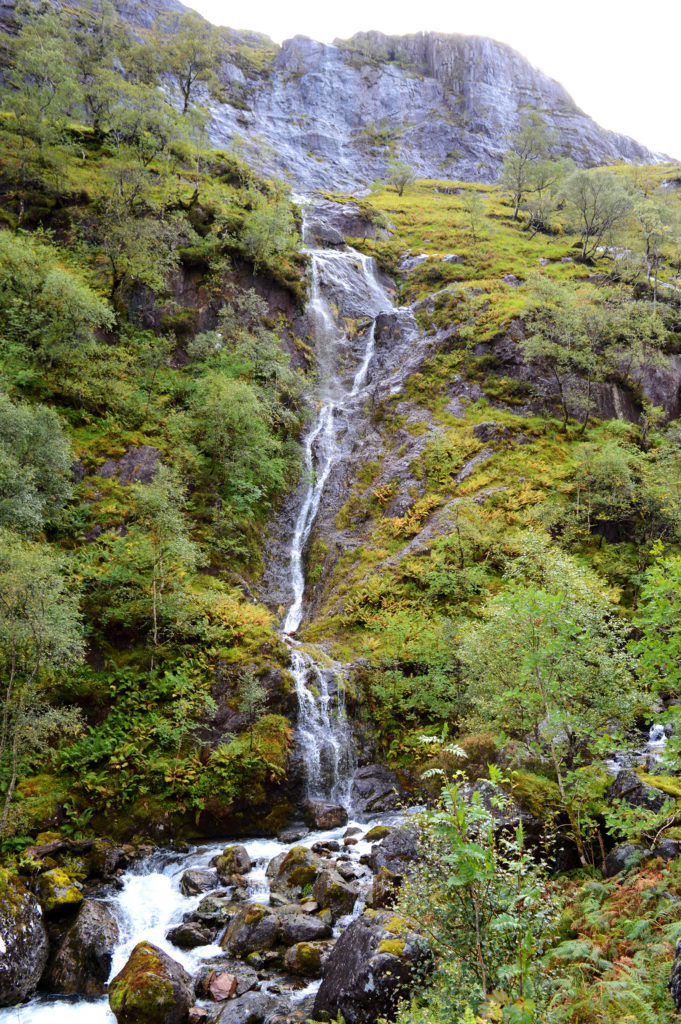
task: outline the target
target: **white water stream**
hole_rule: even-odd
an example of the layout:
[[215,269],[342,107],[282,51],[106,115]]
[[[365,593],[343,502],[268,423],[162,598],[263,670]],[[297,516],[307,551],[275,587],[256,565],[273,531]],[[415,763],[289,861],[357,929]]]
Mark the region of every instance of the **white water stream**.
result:
[[[343,451],[341,433],[352,434],[353,416],[361,405],[374,354],[376,316],[394,307],[380,281],[374,261],[353,249],[332,250],[311,248],[311,294],[308,310],[318,368],[315,417],[304,442],[304,461],[307,484],[296,520],[289,560],[292,600],[281,628],[289,647],[299,706],[296,742],[305,771],[307,795],[336,799],[348,806],[352,776],[356,763],[352,732],[345,714],[343,669],[319,651],[294,639],[303,617],[305,584],[304,557],[326,484]],[[215,944],[184,952],[167,941],[166,932],[197,906],[202,897],[184,897],[178,886],[185,869],[206,867],[227,842],[209,843],[182,854],[159,852],[122,877],[123,888],[105,898],[120,923],[120,940],[114,952],[111,977],[119,973],[136,943],[149,939],[195,975],[203,962],[223,953]],[[0,1024],[116,1024],[106,998],[95,1001],[39,996],[24,1006],[0,1010]],[[290,846],[266,838],[243,842],[255,866],[248,876],[250,901],[269,902],[269,885],[264,871],[270,859]],[[308,834],[299,844],[311,847],[316,841],[341,840],[346,827],[358,828],[357,843],[346,850],[354,862],[371,848],[362,840],[370,825],[349,821],[349,825],[333,831]],[[367,321],[358,346],[341,324],[344,316]],[[294,1002],[315,989],[316,982],[299,991],[292,988],[289,997]]]

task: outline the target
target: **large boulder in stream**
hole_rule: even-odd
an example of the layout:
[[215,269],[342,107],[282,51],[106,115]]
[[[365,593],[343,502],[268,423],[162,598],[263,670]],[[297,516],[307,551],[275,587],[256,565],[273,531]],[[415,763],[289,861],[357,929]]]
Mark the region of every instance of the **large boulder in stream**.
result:
[[220,856],[215,858],[213,862],[220,880],[224,884],[231,884],[234,875],[243,875],[251,871],[252,865],[248,851],[241,845],[234,845],[226,848]]
[[110,982],[108,995],[110,1007],[119,1024],[186,1024],[189,1011],[194,1001],[191,978],[180,965],[159,948],[148,942],[141,942],[135,947],[122,971]]
[[313,829],[320,830],[329,830],[344,826],[348,820],[348,813],[342,805],[316,798],[307,798],[302,805],[304,813],[306,825]]
[[244,956],[252,952],[258,952],[271,949],[278,941],[281,929],[279,918],[265,907],[260,905],[253,904],[245,907],[239,912],[229,924],[219,944],[231,955]]
[[294,846],[288,852],[280,854],[273,858],[268,865],[266,874],[270,881],[271,892],[282,894],[295,900],[300,898],[303,894],[303,890],[313,886],[319,874],[328,867],[328,862],[303,846]]
[[399,1000],[408,994],[412,987],[427,974],[431,966],[431,957],[416,935],[399,919],[388,913],[367,912],[355,921],[342,933],[324,966],[322,983],[316,995],[312,1017],[316,1020],[335,1020],[340,1012],[346,1024],[375,1024],[378,1018],[394,1016]]
[[0,889],[0,1006],[10,1006],[23,1001],[33,994],[37,987],[48,958],[48,938],[41,909],[36,899],[17,878],[10,876]]
[[378,764],[371,764],[358,769],[354,775],[351,793],[351,804],[355,813],[361,815],[370,814],[392,810],[403,804],[405,800],[405,796],[396,774],[386,766]]
[[312,897],[322,910],[329,909],[334,921],[352,912],[358,896],[358,890],[343,879],[341,875],[335,870],[325,870],[320,873],[312,890]]
[[51,992],[63,994],[80,994],[88,998],[96,998],[104,994],[111,967],[113,952],[119,936],[118,923],[106,904],[93,900],[86,900],[81,904],[76,919],[67,929],[56,952],[52,956],[41,987]]
[[179,883],[180,892],[185,896],[189,897],[212,891],[218,887],[219,880],[217,871],[213,869],[188,869],[183,874]]

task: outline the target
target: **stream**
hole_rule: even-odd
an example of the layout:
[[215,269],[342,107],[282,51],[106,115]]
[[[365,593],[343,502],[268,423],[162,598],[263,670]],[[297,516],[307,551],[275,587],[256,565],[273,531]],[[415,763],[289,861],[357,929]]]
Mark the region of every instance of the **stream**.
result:
[[[358,865],[371,846],[363,838],[374,823],[398,824],[402,817],[395,814],[374,816],[370,823],[353,820],[350,796],[357,758],[351,724],[345,714],[343,665],[333,662],[323,650],[302,642],[295,636],[304,617],[305,553],[329,476],[348,448],[370,378],[375,347],[376,317],[395,308],[382,283],[374,260],[348,247],[328,249],[309,247],[311,292],[307,315],[314,342],[317,371],[315,391],[309,398],[315,414],[303,442],[304,477],[297,493],[299,502],[288,558],[291,601],[283,620],[282,635],[289,648],[298,704],[298,715],[294,739],[297,754],[304,771],[306,795],[342,803],[350,815],[347,825],[325,832],[311,832],[295,844],[260,838],[242,841],[254,865],[247,877],[247,902],[267,904],[271,896],[265,871],[270,860],[293,845],[310,847],[319,842],[336,841],[342,848],[347,829],[354,829],[354,844],[342,849],[346,859]],[[206,868],[230,841],[201,844],[181,853],[161,849],[121,876],[121,888],[102,895],[119,922],[120,936],[114,952],[110,978],[120,972],[135,945],[144,939],[156,944],[195,976],[205,962],[225,954],[216,944],[183,951],[166,940],[166,932],[196,908],[204,895],[188,897],[180,892],[180,880],[187,869]],[[105,997],[96,1001],[38,996],[23,1006],[0,1010],[1,1024],[116,1024]],[[293,1008],[315,992],[320,983],[276,976],[278,990]],[[361,909],[372,878],[368,870],[359,882],[360,895],[352,916],[335,924],[336,935]],[[346,316],[361,325],[352,337],[342,324]],[[307,203],[303,202],[303,238],[306,243]]]

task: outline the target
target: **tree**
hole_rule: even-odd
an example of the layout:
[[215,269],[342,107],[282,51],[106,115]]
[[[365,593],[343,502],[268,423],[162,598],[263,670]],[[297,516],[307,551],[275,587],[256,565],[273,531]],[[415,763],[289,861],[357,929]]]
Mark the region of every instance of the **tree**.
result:
[[290,203],[283,197],[277,196],[266,202],[258,197],[253,208],[245,213],[241,231],[236,241],[253,264],[255,272],[286,253],[299,250],[300,241]]
[[604,170],[576,170],[565,181],[563,195],[569,215],[580,234],[581,246],[581,258],[585,261],[591,259],[603,244],[610,239],[613,233],[623,222],[631,208],[631,199],[613,175]]
[[249,751],[253,749],[253,726],[262,713],[267,703],[267,690],[252,672],[246,672],[242,675],[239,689],[238,710],[247,717],[250,738],[249,745]]
[[573,288],[545,278],[537,278],[531,284],[526,310],[530,333],[521,343],[524,355],[530,361],[544,368],[554,380],[562,412],[562,430],[566,431],[572,406],[583,407],[582,433],[586,428],[590,410],[592,384],[604,370],[602,356],[607,320],[603,309],[596,300],[595,290],[583,289],[578,292]]
[[399,196],[402,196],[405,190],[410,184],[416,180],[416,174],[410,165],[403,161],[394,158],[389,160],[388,164],[386,180],[387,185],[395,190]]
[[[642,699],[632,675],[624,627],[617,621],[612,604],[600,580],[563,552],[548,552],[544,541],[532,537],[504,590],[487,601],[480,625],[471,625],[463,634],[459,655],[467,669],[472,699],[480,721],[497,728],[536,756],[549,753],[564,810],[572,812],[567,774],[573,768],[583,744],[596,744],[615,723],[630,725]],[[573,830],[583,864],[587,857],[573,817]]]
[[27,237],[0,232],[0,312],[3,317],[3,332],[6,340],[25,346],[34,353],[36,358],[49,365],[68,362],[72,350],[89,347],[96,328],[112,326],[113,312],[76,274],[60,265],[56,251],[50,246]]
[[401,1024],[459,1020],[466,1010],[480,1011],[483,1004],[500,996],[513,1015],[503,1018],[524,1023],[538,1019],[533,1014],[550,993],[549,975],[541,959],[552,938],[557,918],[557,902],[550,890],[545,869],[526,848],[522,827],[502,827],[508,799],[501,789],[496,769],[491,765],[492,781],[483,793],[472,789],[464,773],[458,773],[444,785],[440,807],[417,816],[419,860],[417,869],[407,878],[400,891],[396,921],[405,918],[422,936],[436,958],[435,984],[425,993],[426,1013],[415,1009],[413,1017],[406,1006],[398,1018]]
[[479,192],[469,188],[465,192],[462,200],[462,204],[465,211],[467,224],[473,245],[476,245],[480,237],[481,228],[484,223],[486,208],[486,204],[483,195]]
[[207,20],[193,13],[186,13],[178,19],[170,14],[163,19],[162,24],[165,30],[162,36],[157,36],[157,41],[160,45],[160,68],[168,73],[177,87],[182,98],[182,114],[186,115],[195,96],[196,86],[200,84],[209,85],[216,82],[215,69],[219,61],[220,49],[220,36]]
[[539,179],[544,188],[548,187],[546,158],[553,143],[555,134],[549,131],[545,122],[537,113],[531,113],[507,138],[508,147],[501,168],[499,181],[501,188],[510,193],[514,206],[513,218],[517,221],[521,204],[525,196],[537,189]]
[[43,750],[62,734],[78,732],[81,719],[75,711],[50,707],[44,686],[53,676],[81,660],[84,644],[76,594],[68,587],[58,562],[46,546],[28,542],[5,530],[0,530],[0,664],[3,682],[1,699],[0,766],[4,788],[4,801],[0,823],[0,838],[6,831],[10,806],[20,772],[35,751]]
[[26,536],[35,536],[47,525],[56,523],[72,492],[71,477],[72,451],[68,440],[63,434],[58,416],[54,411],[41,405],[33,407],[26,404],[15,404],[5,394],[0,394],[0,527],[7,528]]

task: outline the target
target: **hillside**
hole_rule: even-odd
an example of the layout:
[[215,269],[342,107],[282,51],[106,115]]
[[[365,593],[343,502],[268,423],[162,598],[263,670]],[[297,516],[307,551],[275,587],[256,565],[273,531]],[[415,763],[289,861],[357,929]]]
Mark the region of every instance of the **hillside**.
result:
[[[676,994],[665,989],[679,932],[678,591],[681,584],[681,168],[595,126],[560,89],[502,44],[460,37],[366,35],[329,47],[298,38],[279,48],[260,35],[213,29],[175,3],[146,8],[120,3],[28,12],[17,34],[3,37],[7,59],[0,111],[0,616],[1,720],[0,1021],[40,1023],[90,1013],[90,1022],[282,1021],[344,1018],[348,1024],[503,1021],[536,1024],[674,1020]],[[151,1011],[152,977],[166,994]],[[411,827],[404,807],[426,805]]]

